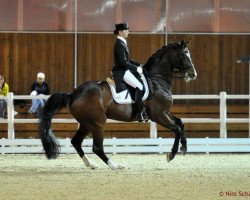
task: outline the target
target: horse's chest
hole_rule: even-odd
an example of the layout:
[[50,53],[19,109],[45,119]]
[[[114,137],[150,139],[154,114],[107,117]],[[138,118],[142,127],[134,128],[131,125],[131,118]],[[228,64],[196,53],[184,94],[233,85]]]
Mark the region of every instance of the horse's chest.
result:
[[172,95],[173,94],[169,93],[163,92],[165,93],[162,93],[158,95],[157,96],[156,100],[157,104],[157,106],[161,107],[165,109],[170,109],[171,105],[172,107],[173,101]]

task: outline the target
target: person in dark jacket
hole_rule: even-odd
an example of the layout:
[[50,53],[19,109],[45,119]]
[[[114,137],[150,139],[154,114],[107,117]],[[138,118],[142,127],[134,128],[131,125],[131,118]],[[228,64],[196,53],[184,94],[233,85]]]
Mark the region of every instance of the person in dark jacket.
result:
[[129,28],[127,23],[125,22],[126,23],[115,24],[115,27],[114,34],[117,35],[117,39],[115,44],[114,47],[114,65],[112,71],[113,76],[115,80],[117,89],[116,88],[117,92],[121,92],[122,91],[122,87],[121,82],[123,81],[134,88],[135,88],[135,99],[137,106],[138,111],[137,116],[137,120],[140,122],[148,120],[148,119],[142,99],[143,93],[142,94],[143,87],[142,83],[138,80],[143,72],[142,68],[142,64],[140,64],[132,60],[130,57],[129,48],[128,50],[127,42],[125,38],[127,38],[129,33]]
[[[49,95],[49,87],[47,83],[45,81],[45,74],[41,72],[40,71],[37,75],[37,81],[34,82],[31,87],[31,94],[29,94],[33,96],[40,95]],[[41,99],[32,99],[32,105],[28,112],[28,113],[33,114],[38,112],[44,105],[46,101],[47,100]]]

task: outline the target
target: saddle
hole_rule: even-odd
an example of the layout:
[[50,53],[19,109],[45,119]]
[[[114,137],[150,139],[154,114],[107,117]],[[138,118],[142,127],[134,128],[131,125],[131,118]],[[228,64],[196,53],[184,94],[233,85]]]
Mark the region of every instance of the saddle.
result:
[[[113,98],[114,99],[116,103],[121,104],[130,104],[135,103],[134,98],[131,93],[129,89],[124,90],[121,92],[117,93],[116,90],[115,82],[113,78],[109,77],[105,79],[106,80],[110,87]],[[149,94],[149,89],[147,81],[144,75],[142,74],[141,73],[141,77],[143,84],[144,90],[142,101],[146,100]]]

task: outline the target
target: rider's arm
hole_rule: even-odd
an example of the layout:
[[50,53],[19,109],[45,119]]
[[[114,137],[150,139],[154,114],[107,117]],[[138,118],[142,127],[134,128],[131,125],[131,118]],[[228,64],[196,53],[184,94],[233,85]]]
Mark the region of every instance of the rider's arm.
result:
[[130,59],[129,62],[132,63],[132,64],[138,66],[136,67],[140,66],[140,63],[135,62],[134,60]]
[[126,59],[126,54],[125,50],[126,52],[125,46],[120,44],[115,47],[115,51],[116,57],[118,63],[117,64],[121,67],[126,68],[124,69],[128,69],[132,72],[136,72],[137,70],[137,65],[136,65],[132,63],[131,63],[129,59]]

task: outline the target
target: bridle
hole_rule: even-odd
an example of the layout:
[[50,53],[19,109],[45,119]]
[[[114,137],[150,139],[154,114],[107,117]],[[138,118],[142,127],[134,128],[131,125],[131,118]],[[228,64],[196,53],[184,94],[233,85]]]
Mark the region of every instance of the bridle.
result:
[[187,77],[187,72],[185,71],[180,71],[179,69],[175,69],[173,72],[174,75],[173,76],[174,78],[179,79],[185,79],[186,75]]
[[[177,68],[173,67],[173,78],[179,79],[183,79],[187,80],[188,78],[188,70],[190,69],[185,69],[183,61],[184,60],[180,58],[182,57],[176,58],[173,57],[173,60],[177,60],[175,61],[179,63],[178,64],[176,64],[181,67]],[[165,71],[152,73],[146,71],[147,76],[152,77],[158,78],[161,79],[168,79],[166,78],[169,74],[169,72]],[[184,51],[184,49],[188,46],[184,45],[186,46],[181,46],[177,47],[178,49],[176,55],[173,55],[177,57],[181,55],[181,54],[185,54],[185,55],[186,57],[186,53]],[[175,66],[177,65],[175,64],[173,63],[169,65]]]
[[[178,64],[182,70],[175,68],[174,69],[173,73],[173,77],[177,79],[186,79],[187,77],[187,73],[188,69],[184,69],[184,65],[181,59],[179,59],[179,63]],[[179,55],[184,51],[182,50],[178,50],[178,53],[175,55]]]

